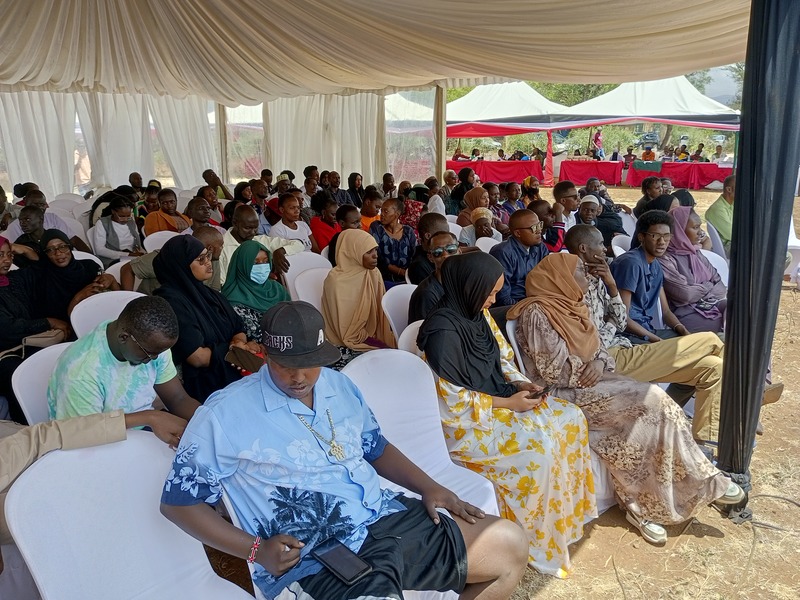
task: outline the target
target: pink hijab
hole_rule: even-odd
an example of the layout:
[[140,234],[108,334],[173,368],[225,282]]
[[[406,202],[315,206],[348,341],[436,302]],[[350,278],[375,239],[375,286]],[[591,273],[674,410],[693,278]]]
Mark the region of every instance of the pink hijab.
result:
[[711,280],[713,273],[699,257],[698,247],[691,243],[685,231],[691,215],[693,211],[693,207],[680,206],[670,209],[669,214],[674,218],[674,225],[671,239],[667,251],[669,253],[680,256],[689,256],[690,270],[694,276],[695,282],[700,283]]
[[[9,286],[10,282],[7,275],[0,275],[0,287],[4,287]],[[11,242],[4,237],[0,236],[0,250],[7,244],[11,248]]]

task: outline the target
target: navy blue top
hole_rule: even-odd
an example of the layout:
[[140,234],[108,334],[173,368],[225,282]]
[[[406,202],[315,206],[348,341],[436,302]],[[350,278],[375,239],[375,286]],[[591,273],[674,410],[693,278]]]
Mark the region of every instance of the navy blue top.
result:
[[525,281],[528,274],[544,257],[550,253],[543,243],[526,249],[514,236],[505,241],[497,244],[491,248],[489,253],[502,264],[504,272],[504,284],[496,298],[496,306],[503,306],[512,305],[526,297],[525,288]]
[[663,283],[663,273],[659,260],[654,260],[648,264],[644,250],[640,247],[625,253],[615,259],[610,268],[619,289],[628,291],[632,294],[629,312],[629,318],[651,332],[656,332],[652,322],[656,318],[660,293]]

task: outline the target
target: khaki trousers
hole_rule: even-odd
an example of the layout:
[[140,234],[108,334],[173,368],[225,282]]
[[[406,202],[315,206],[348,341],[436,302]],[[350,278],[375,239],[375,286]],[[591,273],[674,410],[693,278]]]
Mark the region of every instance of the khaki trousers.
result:
[[612,347],[608,351],[616,362],[616,372],[640,381],[683,384],[695,387],[695,409],[692,427],[693,437],[699,441],[718,442],[724,344],[715,333],[703,332],[664,340],[656,343],[636,345],[631,348]]

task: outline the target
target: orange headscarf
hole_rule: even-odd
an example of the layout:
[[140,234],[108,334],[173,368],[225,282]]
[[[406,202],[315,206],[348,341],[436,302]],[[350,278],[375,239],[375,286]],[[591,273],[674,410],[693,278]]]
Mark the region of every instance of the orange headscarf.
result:
[[379,245],[372,236],[360,229],[341,231],[336,246],[336,267],[331,270],[323,283],[322,312],[325,322],[325,334],[331,343],[359,351],[376,349],[364,341],[369,337],[375,338],[392,348],[396,348],[396,341],[381,305],[381,300],[385,293],[385,288],[380,272],[376,269],[366,269],[362,263],[363,255]]
[[466,205],[467,210],[470,212],[476,208],[481,207],[481,199],[483,195],[489,193],[484,188],[479,186],[471,189],[464,196],[464,201]]
[[588,309],[583,300],[583,293],[573,276],[580,259],[575,255],[563,253],[553,253],[545,257],[526,277],[526,298],[514,305],[507,313],[507,319],[517,319],[527,307],[535,304],[546,314],[552,327],[566,343],[570,354],[578,356],[585,362],[591,361],[599,348],[599,334],[590,318]]

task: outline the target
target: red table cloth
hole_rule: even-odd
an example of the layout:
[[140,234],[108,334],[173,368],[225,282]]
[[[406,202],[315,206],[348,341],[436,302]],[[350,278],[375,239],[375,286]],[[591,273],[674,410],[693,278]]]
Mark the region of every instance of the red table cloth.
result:
[[446,169],[452,169],[457,173],[464,168],[472,168],[483,183],[490,182],[500,183],[505,182],[515,182],[520,183],[529,176],[533,176],[541,181],[543,177],[542,165],[537,161],[455,161],[447,160]]
[[583,187],[591,177],[596,177],[602,181],[607,185],[619,185],[622,180],[623,161],[577,161],[563,160],[560,165],[560,170],[559,181],[569,180],[576,184],[577,187]]
[[[732,167],[722,167],[715,163],[683,162],[676,163],[670,162],[660,163],[660,170],[636,169],[636,161],[629,167],[626,180],[627,184],[633,187],[640,187],[643,179],[650,176],[657,176],[670,178],[675,188],[701,189],[716,180],[721,181],[733,173]],[[658,165],[657,161],[647,164]]]

